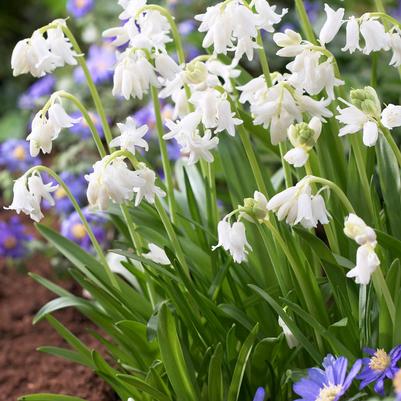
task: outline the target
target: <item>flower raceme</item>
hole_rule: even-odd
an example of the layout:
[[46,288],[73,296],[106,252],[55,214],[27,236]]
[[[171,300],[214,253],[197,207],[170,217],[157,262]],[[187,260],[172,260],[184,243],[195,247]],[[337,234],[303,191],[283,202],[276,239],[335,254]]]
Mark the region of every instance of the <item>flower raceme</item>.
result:
[[16,45],[12,54],[11,63],[14,76],[22,74],[29,73],[35,77],[41,77],[52,72],[58,67],[64,66],[65,64],[76,65],[77,63],[76,59],[77,55],[68,39],[64,35],[62,28],[66,21],[61,20],[56,20],[49,25],[55,25],[54,28],[47,29],[47,35],[46,39],[40,30],[35,31],[31,38],[22,40]]
[[329,214],[326,209],[323,197],[318,192],[316,195],[312,195],[312,190],[309,182],[309,178],[305,177],[294,186],[286,189],[271,198],[267,205],[267,209],[276,213],[278,220],[281,221],[285,219],[287,224],[292,225],[301,224],[303,227],[308,228],[317,227],[318,221],[322,224],[329,224]]

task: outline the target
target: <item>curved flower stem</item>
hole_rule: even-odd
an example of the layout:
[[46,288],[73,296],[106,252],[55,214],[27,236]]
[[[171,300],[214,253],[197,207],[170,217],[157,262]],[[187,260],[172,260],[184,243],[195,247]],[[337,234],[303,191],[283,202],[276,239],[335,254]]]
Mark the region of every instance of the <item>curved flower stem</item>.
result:
[[39,165],[41,166],[35,166],[28,170],[24,175],[29,175],[36,171],[40,172],[44,172],[53,177],[63,189],[72,203],[82,222],[95,249],[98,255],[101,262],[105,267],[106,271],[111,283],[118,289],[118,284],[113,274],[109,268],[108,264],[102,249],[93,232],[89,224],[78,203],[68,187],[58,174],[57,174],[51,169],[45,166]]
[[151,93],[156,119],[156,124],[160,149],[161,153],[163,169],[166,180],[166,186],[168,197],[169,210],[173,224],[177,223],[176,222],[176,206],[174,194],[174,187],[172,174],[170,162],[168,157],[168,153],[166,143],[163,138],[164,132],[163,124],[161,114],[157,88],[151,86]]
[[380,123],[380,128],[383,133],[383,134],[392,150],[397,160],[399,166],[401,169],[401,152],[392,135],[390,131],[381,124]]
[[112,136],[103,105],[96,87],[90,73],[81,49],[79,45],[74,36],[70,30],[65,24],[61,24],[62,29],[63,31],[70,41],[74,49],[78,54],[77,59],[82,69],[86,79],[92,97],[98,114],[99,114],[107,143],[108,144],[112,140]]
[[304,32],[306,39],[310,42],[314,44],[316,44],[317,43],[315,35],[307,13],[304,5],[302,0],[295,0],[295,4],[300,20],[302,29]]
[[334,191],[349,213],[355,213],[355,211],[352,205],[345,194],[338,185],[337,185],[331,181],[320,177],[312,176],[306,176],[305,179],[307,179],[310,184],[315,183],[320,184],[329,188]]
[[82,114],[91,131],[91,132],[99,153],[102,158],[106,156],[106,151],[104,147],[99,133],[93,121],[84,105],[73,95],[65,91],[61,90],[54,93],[52,96],[56,97],[58,96],[69,100],[75,104]]

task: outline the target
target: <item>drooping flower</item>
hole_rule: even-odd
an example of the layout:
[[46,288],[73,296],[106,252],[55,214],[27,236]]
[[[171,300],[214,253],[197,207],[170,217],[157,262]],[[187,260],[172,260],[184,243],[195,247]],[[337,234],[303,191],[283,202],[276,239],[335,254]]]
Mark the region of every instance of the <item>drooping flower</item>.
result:
[[247,254],[252,248],[248,242],[246,237],[245,226],[242,222],[237,221],[231,225],[226,216],[225,218],[218,223],[218,237],[219,241],[217,245],[212,248],[213,251],[219,247],[223,247],[224,250],[229,251],[233,258],[236,263],[241,263],[247,260]]
[[389,64],[396,68],[401,66],[401,32],[398,28],[395,32],[388,33],[389,42],[389,46],[393,52],[393,54]]
[[0,166],[4,167],[8,170],[12,172],[24,172],[30,168],[41,163],[40,157],[31,157],[29,149],[29,144],[25,140],[15,139],[8,139],[0,144]]
[[370,384],[375,382],[374,391],[379,394],[384,395],[384,383],[386,379],[392,380],[398,371],[399,369],[397,365],[399,360],[401,359],[401,344],[395,347],[388,353],[383,349],[378,349],[376,350],[368,348],[364,349],[364,352],[371,356],[367,358],[363,358],[363,368],[361,372],[357,377],[357,379],[361,380],[360,389],[364,388]]
[[381,121],[384,126],[389,129],[392,129],[396,127],[400,127],[401,125],[401,106],[397,106],[392,104],[389,104],[382,112],[381,117]]
[[156,196],[163,197],[167,194],[155,184],[156,176],[155,172],[147,167],[142,167],[136,171],[138,175],[142,182],[141,185],[135,187],[133,192],[136,192],[135,202],[135,206],[139,206],[144,197],[147,202],[153,204]]
[[363,50],[364,54],[369,54],[372,52],[389,49],[388,37],[385,31],[384,25],[376,19],[370,18],[364,18],[360,25],[360,31],[365,41],[365,46]]
[[27,243],[32,240],[32,236],[28,234],[25,225],[22,224],[18,216],[13,216],[7,221],[0,221],[0,257],[3,258],[17,260],[21,259],[25,257],[29,254],[29,250],[27,246]]
[[68,38],[64,35],[61,25],[66,25],[64,20],[58,20],[58,26],[47,30],[47,41],[51,54],[57,58],[57,63],[56,67],[61,67],[67,64],[71,65],[75,65],[78,63],[76,59],[77,54],[73,49],[71,43]]
[[137,51],[133,52],[129,49],[120,55],[114,72],[114,84],[112,92],[114,96],[122,96],[127,100],[131,97],[142,99],[144,94],[147,94],[151,85],[155,87],[159,87],[159,82],[155,73],[154,67],[150,63],[145,56],[142,51]]
[[324,199],[320,194],[312,195],[308,177],[305,177],[294,186],[286,189],[272,197],[268,203],[267,208],[277,214],[279,221],[286,219],[286,224],[295,225],[299,223],[304,227],[307,228],[317,227],[318,221],[322,224],[328,224],[329,220],[329,214],[326,209]]
[[344,8],[339,8],[338,10],[334,10],[326,3],[324,8],[326,13],[326,20],[321,30],[319,36],[319,40],[322,46],[326,44],[331,42],[334,38],[338,32],[343,22],[344,12],[345,12]]
[[253,198],[244,198],[244,205],[240,207],[240,218],[243,218],[251,222],[257,221],[261,223],[269,219],[268,214],[269,211],[267,206],[268,202],[264,194],[255,190]]
[[280,23],[284,15],[286,15],[289,9],[283,8],[281,14],[276,13],[277,6],[275,5],[271,6],[268,1],[262,0],[253,0],[252,4],[254,4],[256,10],[257,18],[256,20],[258,29],[262,29],[268,32],[274,32],[274,26]]
[[276,54],[281,57],[294,57],[301,53],[305,49],[305,45],[302,42],[302,38],[300,34],[296,32],[291,29],[285,29],[284,32],[278,32],[273,35],[273,39],[276,44],[281,48]]
[[359,24],[355,17],[351,16],[348,21],[347,23],[346,30],[346,42],[345,47],[340,50],[345,51],[349,51],[351,55],[356,50],[361,50],[360,43],[360,35]]
[[[80,247],[88,252],[94,252],[93,245],[86,229],[79,215],[76,211],[61,221],[61,233],[63,236],[79,245]],[[107,244],[107,231],[106,226],[107,220],[105,216],[100,213],[95,213],[87,208],[83,208],[82,211],[90,226],[95,237],[103,249]]]
[[322,123],[317,117],[313,117],[309,123],[310,124],[300,123],[296,125],[291,125],[288,130],[288,136],[290,141],[294,148],[290,150],[284,155],[284,159],[295,167],[302,167],[307,161],[309,157],[309,152],[316,143],[321,133],[322,127]]
[[148,245],[149,251],[148,253],[144,253],[143,256],[144,257],[154,262],[155,263],[163,265],[170,265],[171,263],[166,253],[163,248],[160,247],[153,243],[149,243]]
[[100,210],[106,210],[109,204],[110,200],[119,204],[123,203],[132,199],[134,192],[140,187],[147,184],[139,172],[129,170],[127,165],[122,158],[117,158],[110,160],[110,156],[106,156],[101,160],[95,163],[93,167],[93,172],[84,177],[88,182],[87,194],[89,205]]
[[355,278],[355,284],[365,285],[369,284],[372,275],[380,265],[380,261],[377,255],[374,250],[376,244],[366,243],[358,248],[356,256],[356,266],[348,272],[346,276],[350,278]]
[[135,120],[131,117],[128,117],[125,123],[116,123],[120,131],[121,135],[113,139],[110,143],[110,147],[119,147],[124,150],[127,150],[135,155],[136,147],[142,148],[147,152],[149,148],[147,141],[143,138],[148,131],[148,125],[143,125],[137,128]]
[[323,361],[323,369],[317,368],[312,368],[308,370],[308,376],[295,383],[293,389],[295,393],[301,397],[297,401],[338,401],[344,395],[351,385],[361,368],[362,362],[358,359],[347,374],[348,360],[344,357],[340,357],[336,358],[329,354]]
[[354,213],[350,213],[345,220],[344,227],[344,233],[350,238],[354,240],[357,244],[362,245],[369,243],[374,244],[376,243],[376,234],[372,228],[366,225],[364,221]]
[[94,6],[94,0],[68,0],[67,3],[66,8],[67,6],[67,12],[71,14],[76,18],[81,18],[88,14],[92,9]]
[[127,258],[121,255],[111,252],[107,252],[106,258],[108,265],[110,269],[114,274],[118,274],[121,276],[129,283],[135,288],[139,288],[138,280],[136,278],[121,262],[127,261]]
[[278,319],[278,323],[281,328],[282,328],[287,344],[290,349],[292,349],[298,346],[300,344],[299,343],[297,339],[289,328],[280,316]]

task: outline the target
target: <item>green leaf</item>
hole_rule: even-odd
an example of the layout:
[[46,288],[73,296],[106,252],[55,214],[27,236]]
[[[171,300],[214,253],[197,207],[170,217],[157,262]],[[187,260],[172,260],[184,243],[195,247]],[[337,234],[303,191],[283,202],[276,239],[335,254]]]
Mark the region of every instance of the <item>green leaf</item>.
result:
[[155,400],[160,401],[171,401],[171,399],[166,395],[161,392],[157,389],[151,386],[142,380],[137,377],[123,374],[118,374],[117,377],[118,378],[132,385],[137,388],[137,389],[146,393],[152,396]]
[[77,397],[64,395],[60,395],[48,393],[37,393],[39,394],[25,395],[18,398],[19,401],[85,401],[84,399]]
[[90,367],[92,367],[92,364],[88,365],[88,364],[86,359],[81,357],[81,356],[78,352],[63,348],[59,347],[49,346],[42,346],[44,347],[39,347],[38,346],[37,351],[49,354],[54,356],[63,358],[70,361]]
[[234,371],[230,386],[228,392],[227,401],[237,401],[239,396],[242,382],[245,371],[246,365],[250,356],[253,347],[259,328],[259,324],[257,323],[248,336],[241,347]]
[[210,361],[208,373],[208,401],[223,401],[224,392],[223,383],[222,367],[223,355],[223,349],[221,343],[218,343]]
[[160,347],[161,355],[166,371],[177,397],[181,401],[193,401],[200,400],[200,397],[193,382],[192,382],[184,356],[178,336],[175,321],[165,302],[160,306],[158,326],[158,339]]

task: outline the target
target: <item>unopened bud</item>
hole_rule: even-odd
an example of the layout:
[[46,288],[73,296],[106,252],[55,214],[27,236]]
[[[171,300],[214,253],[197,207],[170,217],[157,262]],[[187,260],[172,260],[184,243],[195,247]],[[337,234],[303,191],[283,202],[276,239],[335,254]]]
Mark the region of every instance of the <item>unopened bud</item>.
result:
[[365,113],[377,118],[380,118],[381,108],[380,102],[378,98],[377,94],[374,88],[368,86],[363,89],[351,90],[350,95],[351,103]]
[[208,74],[208,71],[206,66],[204,62],[198,61],[194,61],[190,63],[189,63],[186,68],[184,74],[184,78],[187,84],[200,84],[204,82],[207,78]]

